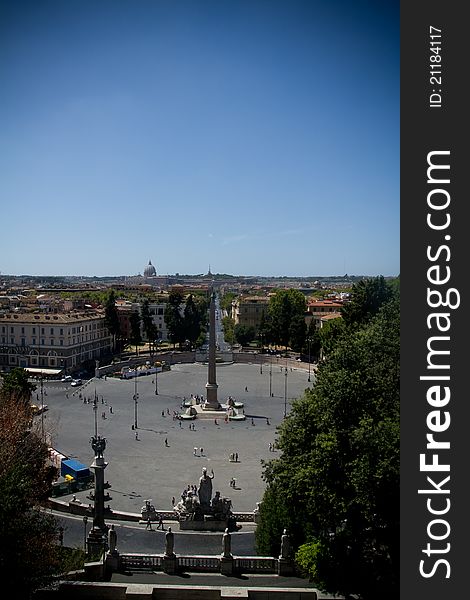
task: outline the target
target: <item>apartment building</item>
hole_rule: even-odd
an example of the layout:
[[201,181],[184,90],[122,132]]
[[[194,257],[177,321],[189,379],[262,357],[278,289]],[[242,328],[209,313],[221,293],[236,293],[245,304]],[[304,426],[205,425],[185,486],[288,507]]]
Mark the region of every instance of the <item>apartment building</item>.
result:
[[232,301],[232,318],[235,324],[239,324],[253,327],[258,330],[263,314],[266,314],[269,302],[269,298],[266,296],[240,296]]
[[15,367],[23,367],[34,373],[39,372],[51,376],[71,372],[88,360],[97,359],[111,352],[112,340],[104,323],[104,311],[90,310],[91,311],[64,313],[19,313],[15,312],[0,314],[0,370],[8,371]]

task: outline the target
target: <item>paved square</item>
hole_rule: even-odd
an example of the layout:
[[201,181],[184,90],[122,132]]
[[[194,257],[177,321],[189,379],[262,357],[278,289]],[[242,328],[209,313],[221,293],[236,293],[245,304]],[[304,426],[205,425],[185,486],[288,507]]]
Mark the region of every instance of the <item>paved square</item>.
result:
[[[97,416],[98,434],[107,438],[105,479],[110,482],[111,508],[139,513],[145,499],[151,499],[157,509],[171,510],[173,496],[178,502],[182,490],[189,484],[197,484],[203,466],[214,470],[213,491],[232,499],[234,511],[251,511],[262,497],[265,485],[261,477],[261,459],[268,460],[276,456],[268,447],[276,438],[276,426],[282,421],[285,408],[285,368],[273,363],[271,370],[271,387],[275,397],[270,397],[270,366],[267,357],[261,374],[259,364],[217,364],[218,399],[222,404],[229,396],[244,403],[246,421],[225,423],[223,412],[216,425],[213,419],[199,419],[188,421],[173,420],[173,411],[181,411],[182,400],[196,394],[204,395],[207,378],[207,364],[175,364],[169,372],[159,373],[157,379],[159,395],[155,395],[155,376],[143,376],[136,380],[92,379],[79,389],[63,383],[49,382],[44,388],[48,394],[43,398],[49,409],[45,414],[45,430],[53,430],[53,447],[89,466],[94,460],[89,438],[94,434],[95,417],[92,402],[96,391],[98,398]],[[309,384],[306,370],[288,368],[287,376],[287,413],[292,399],[299,397]],[[137,408],[138,440],[132,428],[135,417],[134,394],[136,387],[139,398]],[[238,451],[239,463],[229,462],[229,454]],[[86,492],[79,492],[76,497],[87,504]],[[91,399],[91,403],[84,403],[78,394]],[[230,486],[231,477],[237,479],[235,488]]]

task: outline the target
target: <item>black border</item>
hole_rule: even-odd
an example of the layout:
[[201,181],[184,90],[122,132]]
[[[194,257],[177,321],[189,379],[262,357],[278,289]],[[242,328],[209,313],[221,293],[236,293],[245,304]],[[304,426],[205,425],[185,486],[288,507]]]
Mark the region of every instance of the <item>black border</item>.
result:
[[[466,205],[470,203],[465,186],[468,170],[466,144],[469,127],[465,108],[469,66],[465,59],[470,54],[466,46],[469,35],[469,24],[464,15],[465,2],[425,0],[402,0],[401,5],[401,185],[401,482],[401,526],[400,597],[404,600],[469,598],[470,582],[467,582],[470,536],[469,526],[470,494],[467,490],[470,471],[468,464],[470,437],[470,395],[466,384],[468,323],[465,313],[469,273],[465,272],[466,258],[470,253],[466,232]],[[451,225],[445,233],[450,235],[451,259],[446,263],[451,269],[451,279],[448,286],[459,289],[461,302],[459,308],[451,311],[450,356],[446,358],[450,368],[451,401],[448,406],[452,424],[444,436],[452,444],[448,454],[451,467],[450,493],[451,507],[446,516],[452,529],[446,542],[451,544],[449,553],[435,556],[448,559],[451,566],[450,578],[445,578],[445,567],[439,567],[433,577],[426,579],[419,574],[419,561],[427,557],[421,552],[428,540],[426,529],[433,517],[427,512],[425,496],[418,494],[418,490],[426,486],[426,474],[419,471],[419,455],[426,450],[426,416],[431,409],[426,400],[426,390],[430,383],[418,380],[426,371],[428,329],[425,319],[431,311],[427,303],[427,270],[431,264],[426,257],[426,249],[429,244],[435,247],[442,243],[444,233],[433,231],[426,225],[428,184],[426,175],[428,151],[450,150],[450,184],[447,188],[451,195]],[[430,50],[429,26],[442,28],[442,108],[429,108],[429,96],[432,91],[429,79]]]

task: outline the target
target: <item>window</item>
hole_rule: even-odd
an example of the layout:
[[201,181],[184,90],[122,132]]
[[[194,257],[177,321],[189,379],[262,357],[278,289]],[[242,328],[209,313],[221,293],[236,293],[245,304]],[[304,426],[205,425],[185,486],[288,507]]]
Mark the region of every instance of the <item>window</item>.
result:
[[60,339],[60,346],[63,346],[63,339]]
[[36,333],[36,329],[34,326],[32,329],[32,334],[35,335]]
[[21,327],[21,334],[24,335],[25,333],[25,328],[23,327]]
[[4,337],[2,337],[2,344],[5,344],[6,342],[6,338]]
[[50,335],[54,335],[54,328],[50,328]]
[[10,333],[13,334],[14,333],[14,329],[12,326],[10,329]]
[[36,338],[32,338],[32,345],[36,345]]
[[14,344],[14,337],[11,337],[10,339],[10,343],[13,344]]
[[41,328],[41,334],[44,335],[45,333],[45,328]]
[[51,346],[54,345],[54,339],[51,338],[50,340],[50,344]]
[[5,326],[2,326],[2,333],[6,333],[6,329]]
[[63,328],[60,328],[60,335],[64,335],[64,331]]
[[26,342],[25,338],[21,338],[21,346],[24,347],[25,347],[26,343],[24,342]]

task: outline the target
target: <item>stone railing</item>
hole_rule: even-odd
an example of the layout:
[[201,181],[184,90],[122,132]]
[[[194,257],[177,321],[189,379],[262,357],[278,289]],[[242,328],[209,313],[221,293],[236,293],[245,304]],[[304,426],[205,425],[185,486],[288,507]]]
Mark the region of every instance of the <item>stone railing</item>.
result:
[[273,573],[277,573],[278,569],[278,559],[271,557],[250,557],[246,556],[234,557],[235,561],[234,568],[236,572],[246,574]]
[[163,571],[163,555],[152,555],[144,554],[130,553],[128,554],[120,554],[119,561],[119,570],[124,571]]
[[[165,564],[164,555],[157,555],[130,553],[119,553],[118,565],[117,568],[120,572],[144,571],[148,572],[159,571],[165,571]],[[232,563],[232,572],[239,575],[246,574],[277,574],[279,571],[279,560],[273,557],[266,557],[234,556],[229,559]],[[222,569],[222,562],[228,560],[216,555],[195,555],[193,556],[175,556],[176,571],[180,573],[188,572],[197,573],[220,573]]]

